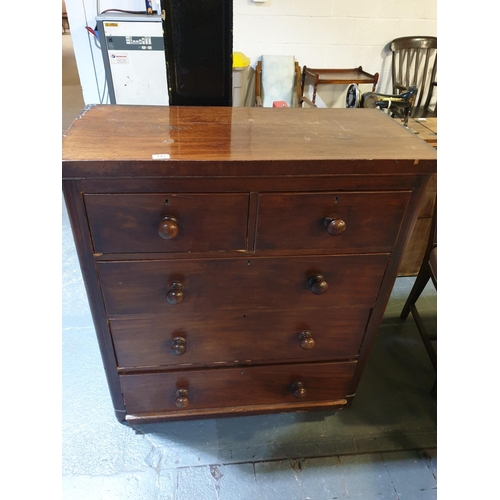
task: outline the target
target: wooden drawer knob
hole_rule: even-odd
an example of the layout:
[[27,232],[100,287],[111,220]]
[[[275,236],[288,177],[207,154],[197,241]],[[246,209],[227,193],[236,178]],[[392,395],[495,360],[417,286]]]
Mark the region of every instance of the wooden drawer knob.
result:
[[301,382],[295,382],[291,387],[294,397],[298,398],[302,398],[306,397],[307,393],[306,389],[304,388],[304,384]]
[[337,214],[332,214],[324,218],[324,224],[327,229],[327,232],[331,235],[335,236],[340,234],[344,232],[346,228],[346,224],[343,220],[339,218]]
[[328,283],[324,280],[322,275],[314,275],[309,278],[308,282],[310,287],[311,292],[318,295],[322,294],[326,292],[328,288]]
[[175,337],[172,341],[171,345],[170,350],[173,355],[178,356],[183,355],[186,351],[186,340],[182,337]]
[[171,304],[173,305],[178,304],[182,302],[184,298],[184,294],[182,290],[183,285],[179,282],[174,282],[171,284],[171,288],[167,293],[167,301]]
[[307,330],[304,330],[299,334],[300,346],[302,349],[307,350],[312,349],[315,345],[315,341],[312,336],[311,332]]
[[179,389],[176,391],[176,395],[175,406],[179,408],[183,408],[187,406],[189,403],[188,394],[188,390],[186,389]]
[[158,228],[158,232],[160,236],[164,239],[171,239],[176,237],[178,233],[178,227],[176,218],[171,216],[166,216],[161,219]]

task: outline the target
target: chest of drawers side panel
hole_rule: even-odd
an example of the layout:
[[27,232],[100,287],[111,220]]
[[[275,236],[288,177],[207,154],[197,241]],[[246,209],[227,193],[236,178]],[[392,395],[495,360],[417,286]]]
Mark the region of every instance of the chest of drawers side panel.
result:
[[359,361],[353,377],[351,381],[349,393],[351,395],[355,394],[358,385],[367,362],[369,353],[373,344],[374,339],[381,322],[394,285],[404,250],[410,238],[418,216],[418,212],[421,202],[425,195],[426,189],[431,179],[430,176],[425,175],[416,177],[415,186],[401,225],[401,230],[399,234],[389,261],[386,273],[382,281],[376,304],[370,317],[365,335],[362,344],[359,357]]
[[78,181],[64,180],[62,187],[65,201],[71,226],[83,279],[95,328],[106,377],[116,417],[120,421],[125,421],[125,409],[120,382],[118,376],[116,359],[112,340],[109,328],[94,258],[87,218],[81,192]]

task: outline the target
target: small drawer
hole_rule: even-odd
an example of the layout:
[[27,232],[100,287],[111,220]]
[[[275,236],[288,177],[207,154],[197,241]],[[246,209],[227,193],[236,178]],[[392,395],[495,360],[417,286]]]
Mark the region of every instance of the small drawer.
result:
[[337,358],[355,357],[358,353],[371,309],[346,309],[330,308],[325,310],[318,309],[282,310],[257,312],[249,309],[245,314],[229,311],[211,322],[206,315],[195,314],[184,317],[154,317],[124,320],[111,320],[110,325],[119,368],[149,368],[188,365],[203,365],[272,362],[278,360],[331,360]]
[[411,192],[407,191],[396,192],[339,192],[317,193],[259,194],[258,220],[256,242],[256,249],[261,250],[292,249],[290,250],[323,250],[339,253],[363,251],[368,252],[390,252],[396,241]]
[[309,307],[327,309],[333,307],[373,307],[388,261],[388,254],[369,255],[311,256],[283,258],[217,259],[102,262],[97,263],[107,315],[140,314],[165,314],[170,318],[181,317],[187,314],[208,314],[220,320],[219,311],[236,309],[245,315],[256,309],[293,309],[299,307]]
[[193,252],[247,249],[248,202],[249,198],[247,194],[163,194],[85,194],[84,199],[95,253],[126,253]]
[[337,400],[346,397],[348,387],[356,366],[356,362],[302,364],[231,368],[216,368],[204,370],[161,373],[120,375],[120,378],[127,414],[135,414],[210,408],[222,408],[257,405],[287,404]]

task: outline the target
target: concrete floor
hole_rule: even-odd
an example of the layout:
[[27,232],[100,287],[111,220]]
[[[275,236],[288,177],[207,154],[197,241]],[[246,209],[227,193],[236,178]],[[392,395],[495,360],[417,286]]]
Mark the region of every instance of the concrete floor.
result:
[[[435,374],[411,317],[404,322],[397,319],[415,278],[399,278],[396,283],[365,372],[351,408],[334,414],[328,412],[294,413],[130,426],[119,424],[114,416],[65,206],[62,201],[62,327],[63,394],[62,407],[62,484],[64,500],[261,500],[394,499],[428,500],[437,498],[437,471],[436,400],[430,393]],[[62,127],[64,131],[84,108],[71,42],[71,34],[63,34],[63,108]],[[418,302],[419,312],[430,329],[436,328],[437,293],[429,284]]]

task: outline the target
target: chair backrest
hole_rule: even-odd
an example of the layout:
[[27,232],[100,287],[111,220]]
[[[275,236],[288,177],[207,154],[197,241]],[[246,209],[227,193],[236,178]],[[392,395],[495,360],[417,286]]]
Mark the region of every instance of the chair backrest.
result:
[[298,79],[297,71],[298,63],[295,62],[294,56],[270,55],[263,55],[261,63],[260,87],[260,93],[263,107],[272,107],[274,101],[285,101],[289,107],[293,107],[297,106],[297,102],[295,92]]
[[[430,106],[433,93],[437,86],[437,37],[429,36],[408,36],[394,39],[390,46],[392,53],[392,71],[393,93],[397,94],[411,86],[416,86],[418,89],[418,94],[411,115],[415,117],[421,110],[430,111]],[[437,114],[437,99],[435,105],[434,114]]]

